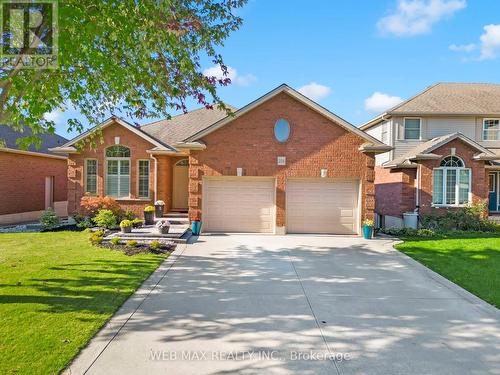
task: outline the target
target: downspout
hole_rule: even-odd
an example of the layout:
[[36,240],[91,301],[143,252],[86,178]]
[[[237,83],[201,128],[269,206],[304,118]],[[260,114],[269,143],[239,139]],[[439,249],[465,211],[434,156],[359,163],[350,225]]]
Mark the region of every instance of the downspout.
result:
[[154,175],[154,202],[158,201],[157,200],[158,178],[157,180],[158,166],[158,161],[151,153],[150,156],[155,162]]

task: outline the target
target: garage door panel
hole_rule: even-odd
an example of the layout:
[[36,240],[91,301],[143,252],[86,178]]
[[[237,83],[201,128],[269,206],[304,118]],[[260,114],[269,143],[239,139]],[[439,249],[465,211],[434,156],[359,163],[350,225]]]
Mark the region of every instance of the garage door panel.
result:
[[323,233],[346,234],[353,234],[357,233],[357,217],[358,183],[355,181],[328,181],[317,179],[319,180],[291,180],[287,181],[286,193],[287,205],[287,231],[291,233]]
[[273,179],[266,180],[240,179],[231,179],[208,179],[204,181],[204,211],[203,215],[205,224],[204,229],[208,231],[243,232],[249,232],[272,233],[274,226],[274,195],[275,185]]

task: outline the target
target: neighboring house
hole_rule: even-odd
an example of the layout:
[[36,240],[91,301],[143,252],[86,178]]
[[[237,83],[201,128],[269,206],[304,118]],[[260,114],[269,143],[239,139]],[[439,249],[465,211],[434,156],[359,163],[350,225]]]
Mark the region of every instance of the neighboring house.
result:
[[286,85],[282,85],[230,115],[220,110],[200,109],[165,120],[138,127],[133,126],[121,119],[113,117],[101,124],[102,143],[98,141],[95,149],[87,147],[80,151],[74,146],[91,133],[83,134],[53,151],[69,154],[69,177],[68,196],[70,212],[77,212],[81,197],[86,193],[114,196],[123,207],[141,214],[144,207],[158,199],[165,201],[166,210],[188,210],[191,219],[201,214],[205,231],[282,233],[360,233],[361,220],[373,217],[374,203],[374,169],[375,153],[386,152],[390,148]]
[[65,144],[66,139],[56,134],[40,134],[41,144],[39,148],[31,146],[26,150],[19,149],[16,140],[33,134],[29,128],[21,132],[5,125],[0,125],[0,224],[9,224],[37,220],[46,208],[53,207],[58,215],[67,216],[67,156],[56,155],[47,149]]
[[421,213],[429,213],[433,207],[438,208],[460,207],[472,202],[487,201],[489,213],[500,213],[500,85],[494,84],[459,83],[438,83],[364,124],[360,129],[394,148],[390,151],[376,156],[376,211],[380,216],[382,226],[402,226],[402,214],[418,207]]

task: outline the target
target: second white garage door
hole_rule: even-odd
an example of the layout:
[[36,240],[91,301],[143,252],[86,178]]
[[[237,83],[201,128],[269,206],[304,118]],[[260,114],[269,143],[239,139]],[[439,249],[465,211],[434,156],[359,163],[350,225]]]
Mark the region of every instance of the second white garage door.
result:
[[203,179],[203,230],[207,232],[213,231],[232,232],[274,233],[275,202],[275,179],[258,179],[241,177],[239,178],[229,178]]
[[287,212],[287,233],[317,233],[340,234],[355,234],[359,231],[357,230],[358,202],[358,181],[332,181],[321,179],[314,179],[310,180],[288,180],[286,188]]

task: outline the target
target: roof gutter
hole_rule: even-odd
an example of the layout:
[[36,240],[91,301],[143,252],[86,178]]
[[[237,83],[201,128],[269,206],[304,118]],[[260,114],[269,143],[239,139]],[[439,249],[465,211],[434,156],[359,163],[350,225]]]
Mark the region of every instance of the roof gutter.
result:
[[[58,155],[54,155],[38,152],[28,151],[4,147],[0,147],[0,151],[11,153],[27,155],[32,156],[44,157],[57,159],[66,160],[68,156]],[[53,149],[49,149],[50,152]]]
[[370,120],[359,127],[363,131],[372,127],[380,122],[388,120],[391,116],[388,112],[385,112],[380,115],[371,120]]

